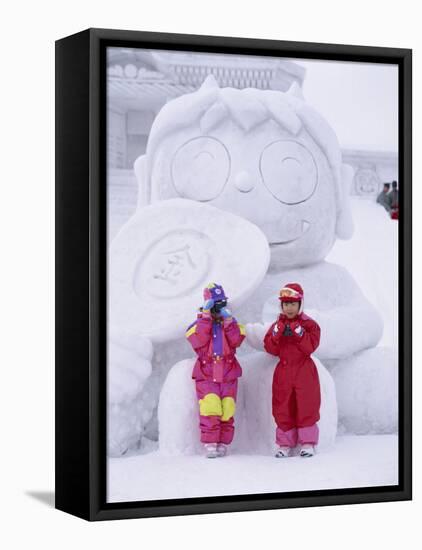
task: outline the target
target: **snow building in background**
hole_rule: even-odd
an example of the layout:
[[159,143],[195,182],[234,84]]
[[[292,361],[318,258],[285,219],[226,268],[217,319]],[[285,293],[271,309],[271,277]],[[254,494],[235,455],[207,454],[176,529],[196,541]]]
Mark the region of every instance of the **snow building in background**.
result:
[[356,149],[342,149],[343,161],[354,168],[354,177],[351,189],[351,194],[360,197],[374,199],[378,196],[384,184],[394,181],[398,181],[398,156],[397,152],[372,151],[367,151]]

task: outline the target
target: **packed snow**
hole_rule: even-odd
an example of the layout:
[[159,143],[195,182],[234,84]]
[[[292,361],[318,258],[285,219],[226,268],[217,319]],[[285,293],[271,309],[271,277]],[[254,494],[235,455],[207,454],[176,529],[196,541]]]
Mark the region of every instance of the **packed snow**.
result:
[[143,432],[143,427],[151,418],[155,404],[143,390],[145,385],[151,374],[151,362],[153,351],[151,342],[145,337],[138,334],[131,334],[126,331],[116,329],[109,331],[108,342],[107,396],[108,400],[107,416],[108,428],[107,449],[109,456],[121,456],[130,448],[137,445],[139,438],[139,433]]
[[158,451],[143,455],[109,459],[108,464],[108,501],[112,502],[250,494],[349,488],[397,485],[398,481],[397,459],[398,453],[397,437],[393,435],[371,436],[338,436],[334,447],[328,452],[317,453],[313,458],[290,457],[283,459],[277,459],[270,455],[233,454],[223,458],[207,459],[199,455],[169,457],[163,455]]
[[[349,197],[353,171],[343,163],[335,132],[306,102],[295,87],[287,93],[260,90],[219,88],[214,79],[208,77],[200,89],[167,103],[154,121],[145,155],[136,160],[135,171],[139,185],[137,211],[112,242],[109,257],[110,328],[109,397],[109,455],[124,457],[108,459],[108,501],[120,501],[397,484],[397,394],[398,256],[397,225],[376,202]],[[280,460],[273,458],[274,424],[270,407],[271,382],[275,361],[262,352],[262,335],[278,313],[277,292],[287,282],[299,282],[305,290],[304,311],[321,325],[322,337],[314,358],[321,378],[322,396],[320,428],[321,443],[313,459],[291,458]],[[194,360],[183,334],[201,304],[201,285],[213,280],[223,285],[236,318],[247,326],[247,339],[237,354],[244,371],[240,381],[235,437],[229,457],[208,462],[201,454],[194,384],[189,374]],[[186,256],[185,243],[195,257]],[[144,337],[140,350],[135,339]]]

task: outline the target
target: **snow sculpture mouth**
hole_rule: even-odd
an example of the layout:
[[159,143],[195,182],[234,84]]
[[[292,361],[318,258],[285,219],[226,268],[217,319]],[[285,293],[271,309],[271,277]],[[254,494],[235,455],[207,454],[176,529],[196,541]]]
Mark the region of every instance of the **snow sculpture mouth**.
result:
[[284,240],[270,240],[270,244],[271,246],[280,245],[286,245],[294,242],[298,240],[303,237],[303,235],[309,231],[311,224],[311,223],[305,220],[302,220],[300,226],[300,230],[299,234],[292,238]]

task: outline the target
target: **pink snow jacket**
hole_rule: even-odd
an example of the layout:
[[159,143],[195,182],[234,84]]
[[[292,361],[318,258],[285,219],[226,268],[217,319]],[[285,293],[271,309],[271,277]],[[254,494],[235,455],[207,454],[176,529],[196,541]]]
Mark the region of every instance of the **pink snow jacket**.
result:
[[241,376],[242,372],[240,365],[235,356],[235,349],[240,346],[245,337],[245,329],[243,325],[238,324],[235,318],[224,319],[213,319],[209,314],[199,313],[195,322],[190,325],[186,332],[186,337],[189,341],[197,354],[198,358],[193,368],[192,377],[197,380],[208,380],[216,382],[226,382],[234,380]]

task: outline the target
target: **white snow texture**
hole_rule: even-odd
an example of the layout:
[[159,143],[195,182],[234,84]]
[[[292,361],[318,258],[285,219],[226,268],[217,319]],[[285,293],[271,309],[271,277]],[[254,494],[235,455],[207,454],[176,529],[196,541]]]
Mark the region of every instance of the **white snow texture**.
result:
[[113,456],[119,456],[126,453],[129,449],[139,444],[140,437],[145,423],[150,419],[155,404],[143,391],[145,384],[151,373],[151,362],[153,351],[151,342],[143,336],[114,328],[109,330],[108,341],[108,358],[107,381],[108,397],[107,420],[108,425],[107,434],[108,455]]
[[[275,360],[262,352],[262,340],[266,327],[279,313],[278,290],[288,282],[300,282],[305,292],[304,310],[321,325],[321,344],[314,357],[321,378],[322,398],[320,429],[321,449],[329,449],[335,438],[338,417],[342,431],[356,434],[397,432],[397,226],[376,203],[356,199],[350,202],[349,189],[353,174],[350,167],[343,165],[336,135],[326,121],[307,104],[294,89],[287,93],[249,89],[220,88],[210,76],[199,90],[168,102],[156,117],[150,133],[146,154],[134,163],[139,185],[138,210],[112,242],[109,255],[110,319],[114,325],[109,366],[109,402],[111,427],[109,451],[115,456],[140,445],[147,433],[158,441],[162,454],[190,454],[199,452],[198,410],[191,372],[193,360],[183,335],[202,300],[202,287],[212,280],[223,285],[228,295],[230,306],[239,322],[247,323],[247,341],[239,348],[238,357],[245,374],[240,379],[233,453],[269,453],[274,443],[274,422],[271,415],[271,381]],[[123,336],[127,333],[141,335],[154,343],[154,357],[136,351],[136,339]]]
[[225,213],[214,207],[185,199],[173,199],[142,208],[122,229],[111,244],[109,255],[109,314],[114,324],[145,335],[154,342],[165,342],[183,336],[186,327],[191,321],[192,313],[201,305],[203,288],[211,281],[224,281],[224,287],[232,307],[236,307],[251,295],[264,276],[268,267],[270,256],[268,244],[263,233],[256,226],[234,214]]

